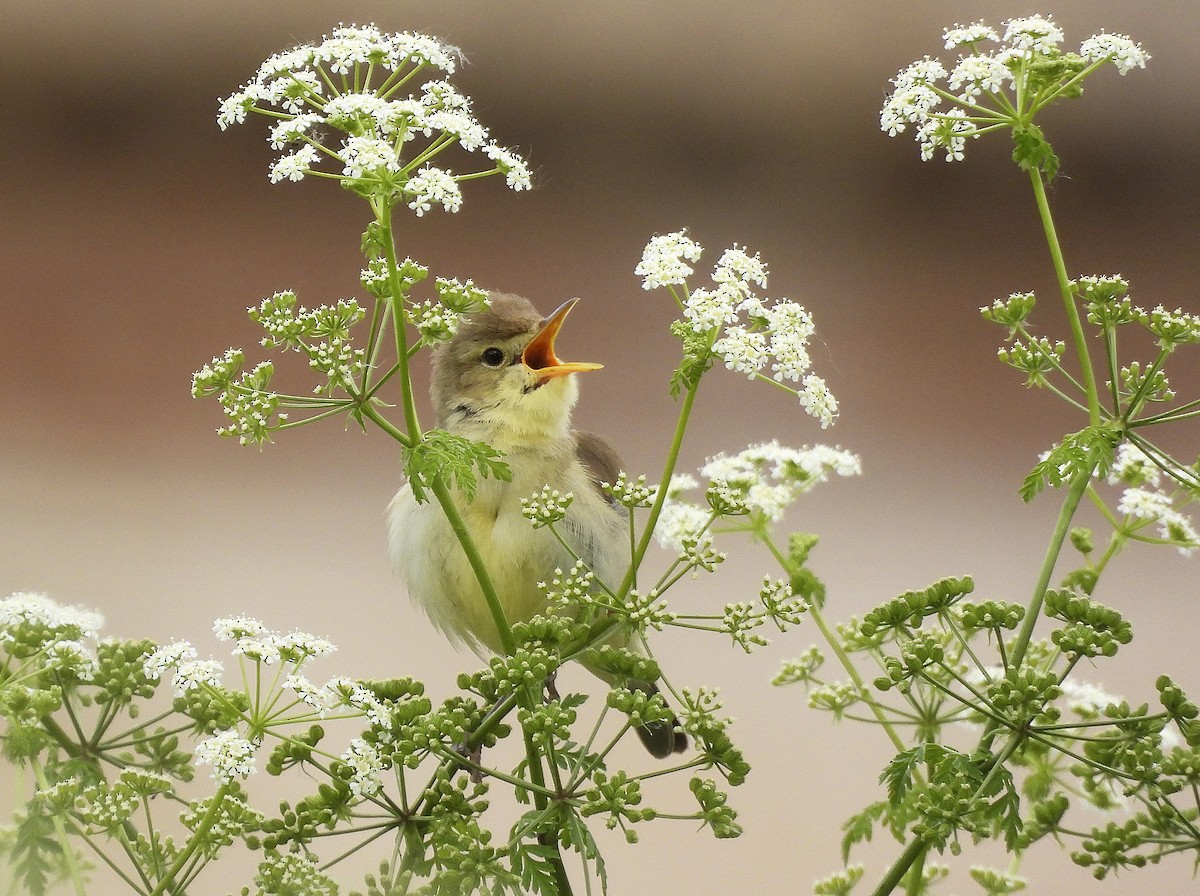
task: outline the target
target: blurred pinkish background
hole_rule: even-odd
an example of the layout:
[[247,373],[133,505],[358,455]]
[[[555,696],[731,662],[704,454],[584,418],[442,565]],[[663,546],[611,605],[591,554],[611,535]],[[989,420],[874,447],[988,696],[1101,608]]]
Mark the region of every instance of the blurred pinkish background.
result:
[[[607,365],[586,379],[577,421],[616,440],[631,471],[654,474],[675,411],[665,385],[677,358],[668,299],[642,290],[632,271],[649,236],[687,226],[713,260],[734,241],[760,252],[771,268],[770,293],[802,300],[818,321],[814,362],[841,402],[842,421],[824,433],[784,394],[717,370],[704,385],[683,466],[757,440],[833,441],[861,453],[865,476],[829,484],[805,501],[790,523],[823,535],[813,565],[829,586],[829,616],[839,620],[945,575],[974,574],[979,595],[1025,601],[1057,510],[1053,494],[1023,507],[1015,490],[1041,450],[1084,421],[994,361],[1001,335],[976,309],[1016,290],[1042,294],[1038,322],[1059,333],[1053,280],[1026,178],[1009,163],[1006,137],[970,144],[965,163],[921,162],[909,134],[891,141],[878,131],[878,109],[898,68],[940,49],[943,26],[1035,12],[1002,2],[620,3],[98,3],[8,0],[0,33],[5,116],[0,152],[0,420],[0,594],[33,589],[104,612],[109,635],[190,639],[220,655],[208,632],[212,618],[240,612],[326,636],[342,648],[313,674],[418,675],[440,698],[471,660],[445,647],[392,580],[384,554],[383,508],[400,481],[396,451],[384,437],[332,423],[285,434],[262,452],[216,438],[218,405],[189,397],[191,372],[232,344],[261,357],[245,307],[289,287],[309,306],[358,294],[363,203],[327,183],[269,184],[266,127],[260,119],[221,134],[214,123],[217,99],[237,89],[268,54],[318,37],[340,20],[427,32],[463,47],[470,62],[456,79],[496,138],[532,159],[539,189],[515,196],[497,183],[469,184],[462,213],[406,220],[400,249],[440,274],[525,294],[546,311],[572,295],[584,298],[560,340],[565,352]],[[1057,107],[1042,121],[1064,165],[1051,197],[1071,274],[1122,272],[1139,304],[1200,309],[1194,294],[1200,187],[1194,1],[1061,0],[1046,6],[1075,45],[1099,29],[1132,34],[1154,57],[1146,71],[1096,76],[1081,101]],[[875,778],[889,754],[881,734],[808,711],[801,691],[768,686],[779,665],[818,637],[808,625],[748,658],[723,641],[664,636],[659,654],[678,682],[719,684],[755,773],[731,797],[747,833],[720,843],[686,825],[653,824],[634,848],[607,838],[611,893],[802,892],[839,865],[840,821],[881,794]],[[1132,548],[1096,595],[1128,615],[1138,637],[1117,659],[1079,673],[1140,703],[1163,671],[1197,694],[1197,565],[1168,549]],[[1188,860],[1098,884],[1049,845],[1026,859],[1033,892],[1195,893]],[[696,607],[716,608],[760,582],[769,558],[748,544],[708,590],[690,592]],[[898,848],[879,839],[861,854],[872,887]],[[1196,354],[1173,361],[1176,388],[1195,394]],[[1195,425],[1163,437],[1184,458],[1196,455]],[[663,804],[690,805],[682,780],[662,793]]]

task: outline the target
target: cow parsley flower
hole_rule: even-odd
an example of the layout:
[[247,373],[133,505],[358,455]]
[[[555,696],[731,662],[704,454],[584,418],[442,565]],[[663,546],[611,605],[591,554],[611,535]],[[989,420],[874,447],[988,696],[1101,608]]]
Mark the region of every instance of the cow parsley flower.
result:
[[25,625],[37,626],[54,638],[76,640],[81,638],[96,639],[104,621],[102,616],[96,612],[77,607],[60,605],[45,594],[30,592],[17,592],[0,601],[0,631],[10,630]]
[[348,785],[352,793],[357,796],[372,796],[380,791],[382,787],[380,775],[384,768],[384,763],[377,748],[369,742],[361,738],[354,738],[340,758],[350,771]]
[[1120,74],[1124,75],[1134,68],[1144,68],[1150,57],[1141,46],[1125,35],[1103,33],[1103,32],[1084,41],[1080,49],[1080,55],[1091,61],[1102,61],[1110,58]]
[[1188,516],[1177,508],[1171,496],[1153,488],[1130,487],[1124,491],[1118,503],[1119,513],[1158,524],[1161,539],[1176,546],[1181,554],[1189,555],[1200,547],[1200,536]]
[[[387,34],[372,25],[341,25],[317,44],[303,45],[268,58],[251,81],[221,101],[216,122],[223,129],[244,122],[249,112],[273,119],[268,135],[271,147],[283,154],[270,166],[270,181],[298,181],[311,174],[339,179],[358,192],[382,196],[394,205],[402,199],[420,216],[437,206],[455,212],[462,203],[457,181],[501,173],[512,190],[530,189],[530,172],[521,156],[490,141],[487,130],[473,115],[470,100],[442,77],[425,81],[419,93],[405,94],[399,91],[418,71],[431,70],[453,74],[459,51],[432,38],[412,33]],[[491,164],[462,174],[428,164],[434,157],[454,146],[467,153],[483,153]],[[323,171],[320,164],[327,159],[341,167]]]
[[753,525],[778,521],[796,498],[834,475],[845,477],[861,474],[861,463],[857,456],[843,449],[822,445],[793,449],[774,441],[751,446],[735,454],[719,454],[709,459],[698,471],[706,484],[707,508],[683,500],[677,492],[665,503],[654,534],[663,547],[677,551],[694,566],[709,568],[724,557],[704,558],[711,550],[712,538],[709,528],[716,518],[749,515]]
[[445,211],[456,212],[462,207],[462,194],[455,179],[448,172],[427,165],[410,179],[405,188],[405,193],[411,197],[408,205],[420,217],[430,210],[434,204],[440,204]]
[[701,256],[703,249],[699,244],[688,238],[685,229],[672,233],[653,237],[643,251],[642,259],[635,268],[635,274],[643,278],[643,288],[649,290],[668,286],[684,284],[694,270],[687,262],[695,263]]
[[160,647],[150,654],[143,662],[143,668],[147,677],[153,680],[159,680],[168,669],[177,669],[181,664],[196,659],[198,655],[196,650],[190,642],[184,641],[175,641]]
[[677,500],[668,500],[663,507],[655,529],[655,537],[663,548],[683,553],[689,542],[694,545],[699,542],[711,545],[713,536],[707,531],[713,520],[714,514],[710,509],[694,504]]
[[[1028,127],[1036,111],[1062,97],[1076,95],[1079,83],[1102,65],[1112,63],[1123,76],[1134,68],[1144,68],[1149,55],[1129,37],[1101,32],[1084,41],[1077,56],[1063,52],[1063,30],[1049,17],[1037,15],[1008,19],[1001,33],[982,22],[944,29],[943,42],[945,49],[964,51],[950,67],[928,56],[902,69],[892,80],[893,89],[880,112],[880,128],[891,137],[913,127],[923,160],[942,153],[948,162],[963,159],[967,141],[999,128],[1020,129],[1027,142],[1031,132]],[[1053,177],[1053,155],[1043,146],[1018,146],[1021,162],[1037,165]]]
[[254,744],[240,736],[236,730],[229,729],[221,732],[197,744],[194,753],[195,766],[207,765],[212,767],[211,777],[221,783],[231,783],[238,778],[244,779],[256,771],[254,763],[256,748]]
[[[812,362],[806,345],[815,332],[812,316],[802,305],[787,298],[769,299],[758,292],[767,287],[768,269],[760,255],[737,245],[724,251],[714,267],[712,278],[714,285],[687,289],[687,279],[704,249],[682,231],[653,237],[646,246],[635,273],[643,277],[643,288],[669,287],[682,312],[683,323],[693,336],[684,338],[685,354],[703,368],[714,360],[750,379],[764,379],[796,395],[802,408],[827,428],[837,417],[837,403],[821,379],[808,373]],[[802,383],[801,389],[790,387],[788,383]]]
[[1107,474],[1107,482],[1113,485],[1124,483],[1129,485],[1157,487],[1160,482],[1160,469],[1142,449],[1131,442],[1124,442],[1118,446],[1113,463]]
[[202,687],[220,687],[223,665],[218,661],[210,659],[205,660],[197,659],[180,662],[176,668],[174,680],[176,697],[184,697],[189,691]]
[[981,22],[978,22],[965,27],[956,25],[952,28],[944,29],[943,36],[945,49],[953,49],[960,46],[967,45],[971,46],[985,40],[999,42],[1000,38],[994,29]]

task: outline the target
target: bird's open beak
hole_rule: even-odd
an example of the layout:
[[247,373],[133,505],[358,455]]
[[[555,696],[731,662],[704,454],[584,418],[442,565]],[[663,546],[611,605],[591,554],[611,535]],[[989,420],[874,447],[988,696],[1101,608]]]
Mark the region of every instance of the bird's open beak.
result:
[[523,363],[536,374],[537,382],[539,386],[553,378],[602,368],[602,364],[587,362],[564,362],[558,359],[554,351],[554,341],[565,319],[579,299],[573,298],[564,303],[545,320],[539,330],[524,350],[522,357]]

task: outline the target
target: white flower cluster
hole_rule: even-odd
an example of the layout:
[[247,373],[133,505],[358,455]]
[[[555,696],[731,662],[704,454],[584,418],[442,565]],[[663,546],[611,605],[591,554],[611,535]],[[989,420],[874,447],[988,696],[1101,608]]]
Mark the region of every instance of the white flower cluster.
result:
[[181,640],[169,643],[158,648],[144,660],[143,667],[148,679],[160,679],[169,669],[174,671],[173,683],[177,697],[184,697],[189,691],[202,687],[219,687],[224,669],[220,662],[212,659],[200,659],[196,650],[190,642]]
[[531,522],[534,528],[542,528],[562,520],[574,497],[571,491],[563,493],[547,485],[538,492],[529,497],[521,498],[522,515]]
[[828,479],[830,473],[845,477],[861,474],[860,460],[856,455],[843,449],[820,445],[798,449],[788,448],[773,441],[750,447],[734,455],[717,455],[700,468],[700,474],[709,481],[707,492],[711,504],[728,508],[728,512],[758,514],[776,522],[796,497]]
[[644,249],[642,260],[635,268],[635,274],[643,278],[643,288],[647,290],[684,284],[694,270],[688,263],[698,261],[704,249],[700,245],[687,237],[685,230],[673,233],[654,236]]
[[[86,681],[92,680],[97,669],[97,660],[92,648],[104,621],[100,614],[78,607],[60,605],[43,593],[17,592],[0,601],[0,645],[5,645],[10,653],[44,669],[54,668],[60,677]],[[21,681],[24,675],[18,668],[9,668],[10,680]]]
[[377,748],[369,742],[361,738],[354,738],[340,758],[351,772],[348,784],[351,791],[355,796],[373,796],[382,789],[380,774],[384,768],[384,764]]
[[9,630],[24,625],[35,625],[51,631],[62,638],[74,641],[84,638],[93,640],[97,638],[104,621],[100,614],[83,608],[60,605],[45,594],[29,592],[17,592],[0,601],[0,640],[11,640],[12,636]]
[[194,761],[197,766],[209,765],[213,769],[211,777],[221,783],[230,783],[239,778],[244,779],[257,770],[254,764],[256,748],[254,744],[240,736],[236,730],[227,729],[197,744],[194,754]]
[[[271,181],[298,181],[308,174],[338,178],[356,184],[376,185],[398,199],[402,197],[419,217],[435,206],[454,212],[461,207],[460,179],[502,173],[513,190],[530,189],[530,169],[520,156],[490,140],[486,129],[472,115],[470,100],[443,79],[424,82],[419,95],[401,93],[403,86],[425,68],[453,74],[458,51],[427,36],[409,33],[387,34],[372,25],[338,27],[319,44],[301,46],[265,60],[253,80],[222,101],[217,121],[222,129],[245,120],[248,111],[264,114],[275,120],[267,136],[272,147],[284,153],[270,166]],[[452,144],[487,157],[493,165],[488,170],[462,175],[429,164],[433,157]],[[345,135],[338,146],[328,146],[322,141],[329,130]],[[317,170],[324,158],[341,165],[340,173]],[[406,143],[424,138],[421,148],[406,152]]]
[[[838,404],[823,380],[810,372],[811,360],[807,346],[815,330],[811,315],[802,305],[785,298],[768,300],[757,293],[767,285],[768,268],[757,253],[752,255],[736,244],[723,252],[712,273],[713,287],[699,287],[688,291],[686,280],[704,250],[683,231],[653,237],[644,249],[642,260],[634,269],[646,290],[667,286],[679,302],[685,323],[693,333],[710,336],[710,352],[729,369],[753,379],[766,379],[798,396],[803,409],[826,429],[837,418]],[[800,383],[799,390],[785,383]]]
[[1200,536],[1190,518],[1178,508],[1178,498],[1161,490],[1161,471],[1149,456],[1135,445],[1127,442],[1121,444],[1107,478],[1110,484],[1123,484],[1127,486],[1118,502],[1118,511],[1127,516],[1157,524],[1161,539],[1176,546],[1181,554],[1189,555],[1200,547]]
[[[892,137],[913,126],[923,159],[928,160],[941,150],[947,161],[962,160],[967,138],[974,138],[1027,112],[1024,103],[1046,104],[1064,93],[1066,83],[1053,90],[1025,90],[1037,60],[1062,57],[1063,32],[1050,18],[1036,15],[1007,20],[1002,35],[982,22],[944,29],[944,48],[966,50],[949,71],[939,60],[926,57],[907,66],[892,80],[893,88],[881,112],[880,128]],[[1101,65],[1112,62],[1122,76],[1135,67],[1144,68],[1149,55],[1126,35],[1101,33],[1084,40],[1076,58],[1083,64],[1077,74],[1070,75],[1068,83],[1076,84]],[[999,45],[992,53],[982,52],[977,45],[987,42]]]
[[646,485],[646,475],[640,475],[632,480],[624,471],[620,471],[615,483],[602,482],[601,487],[604,492],[613,498],[617,503],[629,508],[650,507],[658,491],[657,486]]
[[268,665],[287,663],[296,667],[309,658],[331,654],[337,648],[327,640],[303,632],[295,631],[285,634],[269,630],[258,620],[243,616],[216,619],[212,628],[218,640],[236,642],[232,653]]
[[698,471],[706,482],[707,507],[682,500],[674,480],[656,528],[656,538],[663,547],[688,555],[712,550],[711,524],[719,517],[751,514],[771,523],[780,519],[787,507],[800,495],[828,479],[830,474],[846,477],[861,474],[861,464],[857,455],[842,449],[822,445],[793,449],[774,441],[749,447],[734,455],[721,454],[708,460]]

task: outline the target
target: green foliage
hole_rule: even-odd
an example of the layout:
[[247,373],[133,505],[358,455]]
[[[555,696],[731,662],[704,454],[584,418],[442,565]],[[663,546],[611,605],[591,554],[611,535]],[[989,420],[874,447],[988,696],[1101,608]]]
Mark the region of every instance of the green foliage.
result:
[[470,500],[475,495],[478,485],[477,476],[505,481],[511,481],[511,470],[501,459],[504,454],[483,443],[470,440],[436,428],[426,433],[423,438],[404,452],[404,471],[414,495],[419,502],[427,501],[426,490],[438,481],[452,484]]
[[1023,482],[1020,492],[1022,499],[1029,502],[1047,486],[1058,488],[1079,477],[1106,476],[1112,460],[1114,450],[1121,439],[1119,431],[1107,425],[1086,428],[1068,435],[1048,452],[1046,458],[1037,464]]

